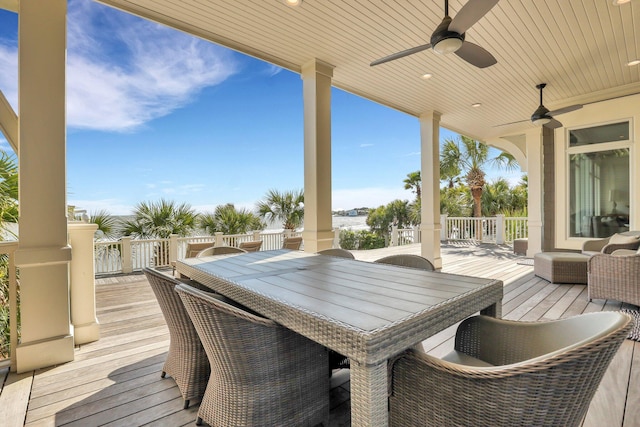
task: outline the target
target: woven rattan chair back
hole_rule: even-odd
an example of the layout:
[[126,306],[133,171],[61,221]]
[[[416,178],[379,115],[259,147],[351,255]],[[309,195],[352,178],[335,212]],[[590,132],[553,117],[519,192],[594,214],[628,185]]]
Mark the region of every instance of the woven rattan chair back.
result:
[[247,251],[243,249],[238,248],[231,246],[216,246],[212,247],[202,250],[195,256],[199,258],[201,257],[227,254],[242,253],[246,253]]
[[150,268],[144,268],[144,273],[156,297],[168,327],[170,336],[170,342],[168,354],[161,375],[162,379],[167,374],[175,380],[184,400],[184,409],[188,408],[190,399],[201,398],[204,394],[210,371],[209,362],[198,335],[186,311],[182,302],[175,291],[175,287],[179,282],[173,278]]
[[461,323],[456,334],[455,351],[442,359],[409,349],[391,364],[392,390],[390,400],[390,425],[451,426],[455,425],[508,427],[517,426],[579,426],[611,360],[626,337],[631,326],[631,317],[621,312],[599,312],[551,322],[517,322],[478,316],[468,319]]
[[423,257],[417,255],[407,254],[399,254],[395,255],[392,255],[379,259],[373,262],[379,263],[395,265],[400,266],[420,269],[428,271],[434,271],[435,269],[433,265],[430,261]]
[[244,250],[247,252],[255,252],[259,251],[261,247],[263,242],[260,240],[256,241],[252,241],[242,242],[239,244],[239,248]]
[[332,249],[327,249],[317,252],[318,254],[345,258],[350,259],[355,259],[354,255],[349,251],[341,248],[330,248]]
[[327,351],[324,347],[268,319],[256,315],[228,301],[180,284],[176,289],[186,308],[200,336],[212,366],[212,376],[198,411],[198,423],[205,421],[211,425],[220,426],[313,426],[321,423],[328,426],[329,406],[329,384]]
[[300,249],[303,240],[302,237],[285,237],[283,241],[283,249],[298,250]]
[[196,243],[187,243],[187,246],[185,252],[185,258],[192,258],[196,257],[198,253],[205,249],[212,247],[214,247],[214,243],[212,242],[198,242]]

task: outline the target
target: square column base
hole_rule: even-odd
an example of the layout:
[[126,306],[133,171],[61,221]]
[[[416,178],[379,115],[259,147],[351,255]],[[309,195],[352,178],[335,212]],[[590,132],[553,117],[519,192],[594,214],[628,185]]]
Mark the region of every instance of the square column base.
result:
[[75,345],[85,344],[99,340],[100,336],[100,326],[97,320],[96,321],[80,325],[74,325],[74,337]]
[[16,363],[17,373],[21,373],[45,367],[48,367],[74,360],[74,338],[70,335],[66,336],[37,342],[21,344],[16,347]]

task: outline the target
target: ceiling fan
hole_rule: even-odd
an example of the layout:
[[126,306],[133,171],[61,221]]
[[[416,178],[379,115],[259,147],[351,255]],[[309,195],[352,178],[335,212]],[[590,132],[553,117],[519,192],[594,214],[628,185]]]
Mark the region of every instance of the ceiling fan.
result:
[[554,116],[581,109],[584,106],[579,104],[569,106],[551,111],[548,110],[543,104],[543,89],[546,87],[546,83],[542,83],[535,86],[540,92],[540,104],[531,117],[532,123],[539,126],[546,126],[552,129],[562,127],[562,123],[555,119]]
[[479,68],[485,68],[497,63],[493,55],[480,46],[465,40],[465,32],[485,15],[500,0],[469,0],[460,10],[453,19],[449,16],[448,5],[448,0],[445,0],[444,8],[445,16],[431,36],[430,43],[405,50],[371,62],[370,66],[374,66],[410,55],[431,48],[436,52],[442,54],[454,53],[467,62]]

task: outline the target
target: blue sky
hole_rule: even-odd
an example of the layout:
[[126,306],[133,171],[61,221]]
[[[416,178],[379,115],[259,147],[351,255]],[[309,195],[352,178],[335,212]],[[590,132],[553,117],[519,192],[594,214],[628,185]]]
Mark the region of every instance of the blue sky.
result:
[[[68,204],[93,211],[103,208],[113,214],[129,214],[136,203],[163,198],[191,204],[198,211],[212,211],[217,205],[230,202],[237,206],[251,208],[269,189],[290,190],[303,188],[303,140],[302,81],[299,75],[227,49],[121,12],[89,0],[70,0],[69,4],[67,88],[67,160]],[[365,206],[374,207],[397,198],[412,199],[413,194],[402,188],[406,174],[420,168],[419,124],[417,119],[334,88],[332,95],[332,176],[333,210]],[[0,9],[0,87],[17,113],[17,15]],[[11,150],[0,133],[0,149]],[[454,137],[453,133],[441,129],[441,138]],[[489,172],[489,180],[506,173]],[[520,174],[510,174],[511,181],[518,181]]]

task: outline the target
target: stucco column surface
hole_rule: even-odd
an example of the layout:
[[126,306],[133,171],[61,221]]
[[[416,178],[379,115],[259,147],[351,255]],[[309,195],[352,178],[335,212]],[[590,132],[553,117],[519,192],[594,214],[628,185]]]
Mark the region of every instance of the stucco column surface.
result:
[[441,114],[436,112],[431,112],[420,115],[421,158],[422,199],[421,204],[421,255],[430,260],[436,269],[442,269],[442,264],[440,241],[440,195],[439,188],[440,180],[439,157],[439,129]]
[[526,153],[528,176],[528,230],[527,257],[532,257],[537,253],[542,252],[542,246],[543,224],[542,218],[543,208],[543,159],[542,128],[536,128],[526,132]]
[[70,320],[69,281],[69,264],[71,252],[67,242],[65,151],[66,134],[65,127],[66,0],[19,1],[18,85],[19,107],[19,204],[20,213],[19,248],[16,252],[16,265],[20,268],[21,303],[21,341],[16,350],[16,371],[21,372],[74,360],[74,345]]
[[303,235],[305,251],[314,253],[320,250],[332,247],[334,235],[332,228],[331,167],[331,82],[333,74],[333,66],[318,60],[313,60],[302,66],[304,109],[304,196],[305,200],[304,213],[304,230]]

